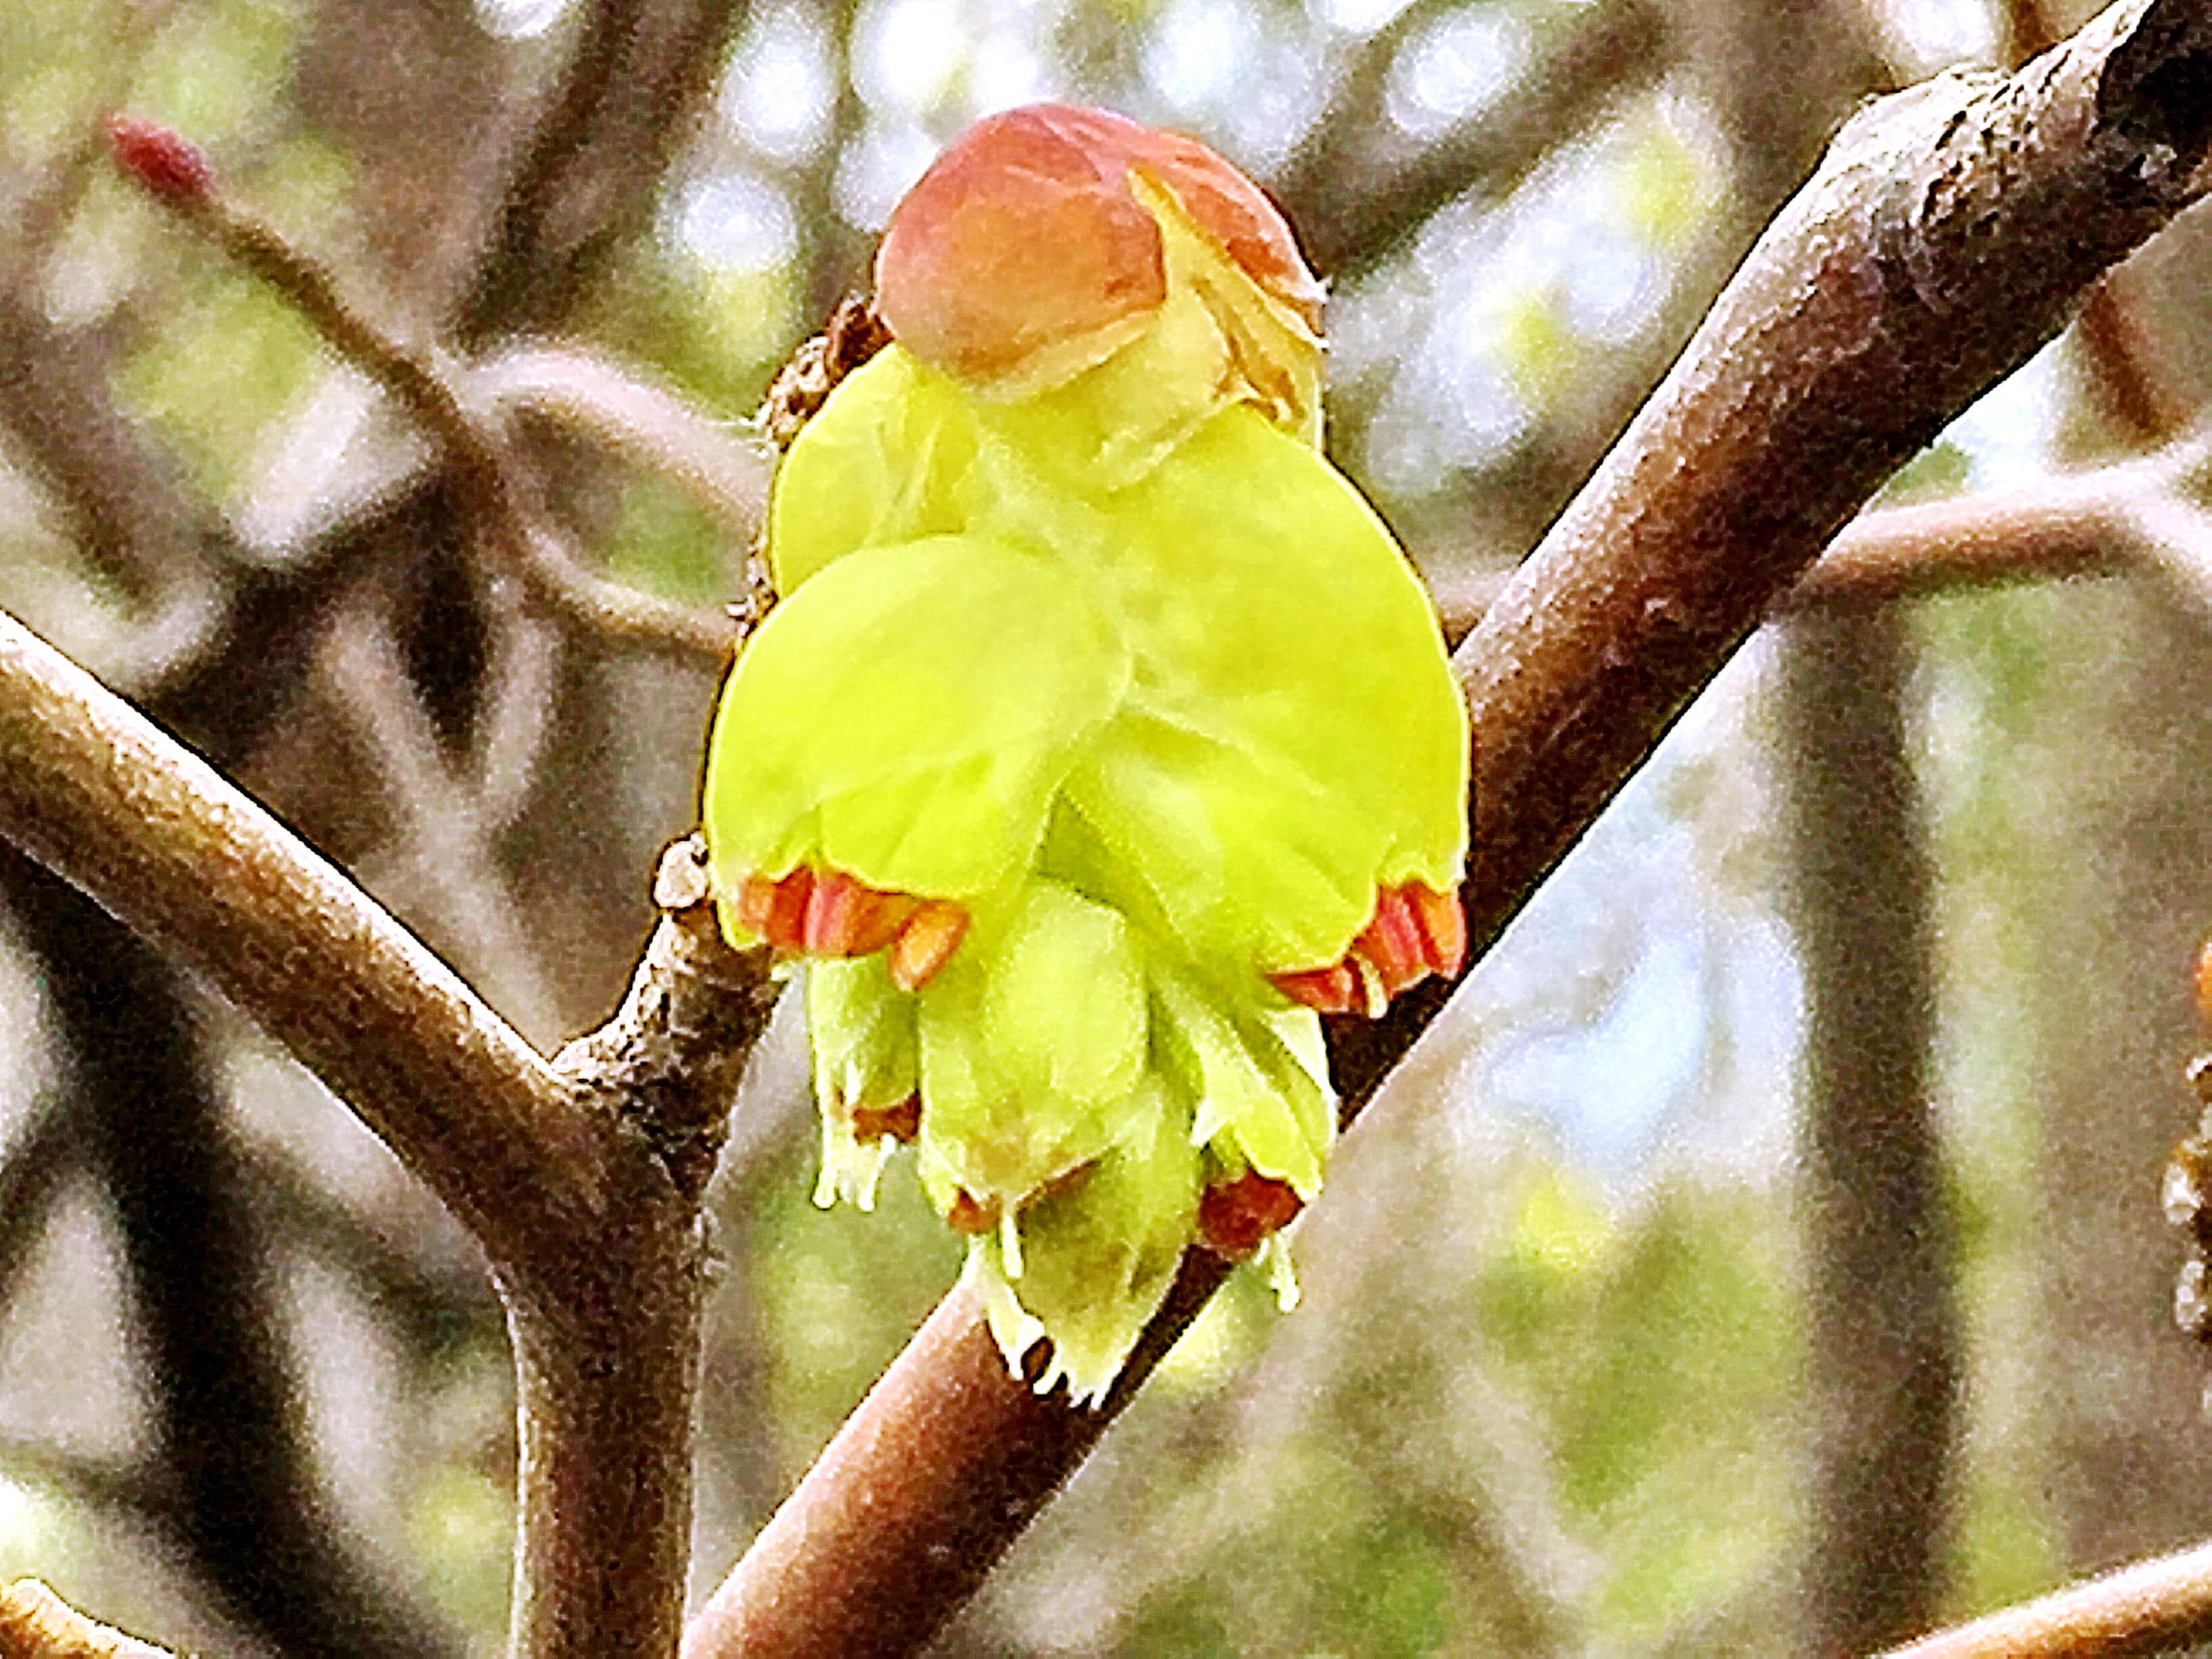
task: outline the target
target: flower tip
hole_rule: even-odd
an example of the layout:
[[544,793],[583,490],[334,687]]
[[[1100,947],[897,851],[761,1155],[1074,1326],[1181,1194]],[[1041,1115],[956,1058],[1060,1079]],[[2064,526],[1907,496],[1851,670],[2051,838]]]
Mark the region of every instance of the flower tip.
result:
[[1099,109],[1047,102],[1008,111],[975,124],[936,161],[893,211],[875,265],[878,308],[894,336],[925,362],[963,379],[988,384],[1073,372],[1098,361],[1135,332],[1167,297],[1160,227],[1132,189],[1131,173],[1139,167],[1165,184],[1196,222],[1261,289],[1318,328],[1322,293],[1280,211],[1251,180],[1206,146]]
[[145,118],[116,112],[106,115],[103,125],[111,151],[118,164],[146,188],[162,199],[179,205],[194,205],[206,201],[213,192],[215,173],[203,153],[172,128]]

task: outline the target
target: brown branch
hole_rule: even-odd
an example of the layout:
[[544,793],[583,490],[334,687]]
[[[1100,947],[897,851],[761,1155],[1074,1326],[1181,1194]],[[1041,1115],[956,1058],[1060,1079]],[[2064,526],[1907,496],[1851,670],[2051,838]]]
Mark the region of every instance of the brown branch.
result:
[[251,801],[14,621],[0,617],[0,834],[93,896],[135,929],[196,967],[330,1084],[469,1226],[496,1264],[561,1259],[603,1203],[587,1123],[543,1060],[423,947]]
[[611,1651],[667,1654],[678,1647],[688,1559],[694,1413],[699,1389],[704,1255],[698,1208],[721,1143],[737,1079],[775,1007],[766,949],[738,953],[724,943],[708,899],[702,848],[686,841],[664,856],[654,892],[665,915],[621,1009],[605,1028],[562,1051],[555,1067],[580,1100],[619,1127],[623,1158],[611,1209],[627,1223],[599,1244],[616,1254],[620,1273],[578,1279],[564,1305],[550,1310],[510,1305],[521,1418],[521,1522],[512,1629],[518,1654],[586,1659]]
[[662,178],[693,130],[738,30],[750,12],[749,0],[592,0],[579,23],[568,65],[521,149],[501,198],[483,259],[455,311],[454,334],[471,349],[522,323],[547,330],[559,325],[589,289],[592,279],[616,252],[650,225]]
[[769,467],[764,447],[705,413],[673,388],[645,379],[592,350],[541,345],[515,348],[474,365],[468,373],[476,395],[498,406],[548,417],[592,438],[624,460],[676,483],[739,538],[750,540],[764,512]]
[[2179,1652],[2212,1638],[2212,1543],[2136,1565],[1892,1650],[1887,1659],[2092,1659]]
[[[1473,711],[1477,766],[1470,874],[1462,891],[1477,951],[1486,949],[1686,706],[1862,502],[1965,406],[2055,334],[2082,289],[2196,197],[2189,179],[2212,145],[2212,13],[2198,0],[2132,0],[2015,78],[1948,76],[1877,105],[1845,130],[1820,172],[1764,238],[1651,404],[1455,655]],[[786,1654],[913,1650],[926,1643],[1075,1466],[1209,1292],[1218,1272],[1194,1257],[1105,1409],[1089,1414],[1031,1396],[994,1364],[989,1340],[956,1296],[935,1313],[686,1633],[689,1659],[753,1650]],[[1333,1024],[1333,1064],[1349,1108],[1363,1104],[1443,1005],[1450,988],[1432,983],[1407,995],[1376,1026]]]
[[13,623],[0,619],[0,833],[90,893],[132,927],[198,968],[344,1098],[465,1223],[498,1268],[524,1376],[523,1523],[518,1652],[569,1656],[593,1651],[589,1631],[635,1634],[640,1652],[664,1650],[675,1642],[688,1519],[689,1380],[696,1365],[696,1277],[690,1212],[672,1213],[665,1176],[589,1115],[521,1040],[382,912],[228,786]]
[[[726,616],[692,611],[597,576],[574,562],[556,537],[505,437],[471,396],[467,380],[434,349],[411,344],[383,326],[343,294],[335,276],[270,226],[228,199],[198,156],[180,139],[124,117],[112,123],[123,164],[149,191],[295,309],[338,356],[377,383],[439,445],[451,470],[472,533],[555,614],[586,630],[681,660],[717,668],[726,665],[737,635]],[[132,145],[167,140],[157,166],[137,156]],[[198,167],[188,186],[168,182],[162,166]]]
[[187,986],[85,896],[9,849],[0,849],[0,889],[38,961],[41,993],[57,1030],[52,1062],[71,1097],[85,1165],[104,1192],[135,1326],[133,1347],[143,1365],[146,1437],[162,1470],[166,1541],[239,1628],[299,1659],[428,1659],[460,1651],[450,1632],[383,1580],[337,1525],[293,1407],[298,1383],[270,1294],[266,1243],[258,1234],[222,1121],[222,1101]]
[[1474,870],[1467,890],[1474,937],[1491,939],[1703,684],[1875,486],[1988,386],[2057,331],[2082,288],[2198,194],[2189,180],[2212,137],[2212,105],[2202,77],[2212,54],[2212,21],[2201,5],[2141,1],[2113,9],[2069,44],[2010,79],[1948,77],[1880,103],[1845,130],[1820,173],[1769,231],[1652,402],[1461,650],[1479,736]]
[[[1816,611],[1880,608],[1903,600],[2018,583],[2142,574],[2160,577],[2200,609],[2212,609],[2212,514],[2199,505],[2212,434],[2198,433],[2177,441],[2150,457],[2051,477],[2020,489],[1972,493],[1940,501],[1870,510],[1853,520],[1774,605],[1769,619]],[[1447,639],[1457,646],[1513,580],[1510,570],[1460,577],[1436,592]]]
[[1783,611],[1877,605],[1954,590],[2135,572],[2159,575],[2200,609],[2212,605],[2212,520],[2191,496],[2202,488],[2203,439],[2176,444],[2155,457],[2056,477],[2019,490],[1975,495],[1867,514],[1844,532],[1781,602]]
[[168,1652],[94,1621],[71,1607],[43,1583],[26,1577],[0,1589],[0,1654],[9,1659],[169,1659]]
[[1961,1399],[1961,1335],[1937,1114],[1930,1090],[1938,992],[1934,861],[1928,843],[1908,713],[1916,653],[1907,621],[1894,611],[1831,611],[1796,618],[1783,631],[1773,705],[1781,812],[1789,858],[1788,912],[1805,983],[1796,1203],[1809,1268],[1805,1293],[1811,1542],[1802,1577],[1801,1644],[1808,1653],[1858,1653],[1926,1627],[1938,1612]]
[[701,1196],[714,1168],[726,1127],[726,1107],[755,1044],[767,1027],[782,987],[769,976],[770,953],[763,948],[739,953],[725,942],[713,906],[703,842],[696,834],[668,847],[656,872],[653,897],[662,915],[620,1010],[605,1026],[565,1047],[554,1059],[554,1070],[586,1093],[619,1097],[628,1115],[646,1131],[684,1193]]

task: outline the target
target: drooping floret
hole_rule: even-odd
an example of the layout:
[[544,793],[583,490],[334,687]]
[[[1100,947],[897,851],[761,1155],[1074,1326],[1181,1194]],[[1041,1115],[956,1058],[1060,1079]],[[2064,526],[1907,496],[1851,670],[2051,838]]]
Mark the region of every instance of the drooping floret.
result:
[[725,929],[804,958],[824,1144],[819,1198],[868,1204],[890,1152],[910,1141],[931,1201],[970,1242],[967,1276],[1015,1370],[1039,1336],[1053,1347],[1038,1386],[1100,1399],[1194,1243],[1237,1256],[1261,1248],[1322,1187],[1335,1117],[1315,1010],[1373,1012],[1417,978],[1459,967],[1468,727],[1425,594],[1380,519],[1320,454],[1320,289],[1267,198],[1209,149],[1101,112],[1041,105],[981,123],[929,171],[894,214],[877,264],[878,304],[895,343],[841,384],[784,458],[772,496],[768,552],[781,601],[747,645],[724,693],[709,750],[703,815]]

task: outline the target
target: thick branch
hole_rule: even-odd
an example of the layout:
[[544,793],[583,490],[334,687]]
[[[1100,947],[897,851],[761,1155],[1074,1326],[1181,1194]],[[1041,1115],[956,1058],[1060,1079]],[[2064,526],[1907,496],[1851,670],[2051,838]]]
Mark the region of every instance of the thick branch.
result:
[[0,848],[0,890],[38,959],[42,991],[58,1030],[53,1059],[71,1096],[82,1157],[108,1199],[144,1369],[146,1423],[166,1476],[161,1518],[177,1556],[191,1564],[214,1604],[259,1638],[298,1659],[425,1659],[460,1650],[452,1634],[382,1579],[333,1518],[292,1404],[298,1390],[268,1283],[265,1243],[254,1227],[186,989],[174,972],[79,892],[9,849]]
[[665,854],[654,889],[664,917],[620,1011],[604,1029],[564,1048],[555,1066],[583,1101],[620,1126],[621,1145],[635,1153],[612,1164],[611,1225],[597,1242],[610,1262],[605,1275],[571,1275],[556,1307],[509,1297],[520,1413],[520,1533],[512,1624],[514,1651],[534,1659],[592,1659],[612,1650],[650,1655],[672,1653],[678,1642],[690,1531],[694,1413],[698,1397],[704,1252],[697,1208],[720,1146],[738,1074],[774,1010],[769,951],[735,951],[722,940],[709,898],[702,846],[693,838]]
[[87,891],[135,929],[197,968],[343,1097],[466,1224],[496,1263],[563,1260],[597,1222],[600,1158],[586,1121],[554,1074],[526,1044],[413,938],[231,786],[12,620],[0,617],[0,834]]
[[755,957],[703,964],[718,945],[693,937],[680,960],[641,976],[653,1000],[624,1024],[643,1047],[690,1042],[689,1025],[714,1026],[725,1057],[691,1079],[689,1097],[631,1087],[635,1077],[593,1059],[631,1052],[624,1042],[590,1044],[558,1076],[408,934],[222,781],[15,623],[0,617],[0,834],[80,885],[137,930],[200,969],[352,1105],[470,1228],[497,1269],[516,1346],[523,1420],[514,1645],[532,1659],[580,1659],[608,1650],[665,1653],[677,1643],[690,1513],[690,1466],[702,1265],[696,1188],[682,1174],[726,1107],[728,1078],[766,1018],[763,964]]
[[1491,940],[1705,682],[1874,488],[1984,390],[2056,333],[2081,290],[2186,204],[2212,132],[2212,13],[2179,0],[2116,6],[2079,37],[2010,78],[1948,76],[1876,105],[1844,132],[1820,173],[1770,231],[1638,420],[1459,653],[1479,734],[1469,905],[1473,936]]
[[[1477,765],[1468,902],[1474,940],[1486,949],[1704,685],[1859,504],[1951,417],[2057,331],[2075,295],[2194,198],[2189,180],[2212,142],[2212,10],[2200,0],[2134,0],[2014,79],[1948,77],[1877,106],[1845,131],[1821,172],[1764,239],[1653,402],[1456,655],[1474,713]],[[692,1659],[747,1650],[790,1654],[909,1650],[927,1641],[1091,1445],[1128,1389],[1090,1416],[1040,1401],[975,1358],[988,1341],[955,1301],[940,1309],[696,1622],[686,1644]],[[1370,1096],[1449,994],[1434,984],[1406,996],[1382,1024],[1331,1031],[1339,1086],[1354,1108]],[[1162,1351],[1211,1288],[1194,1267],[1146,1346]],[[960,1444],[960,1461],[907,1479],[920,1446],[943,1438]],[[880,1539],[839,1522],[900,1491]],[[885,1623],[841,1624],[840,1608]]]

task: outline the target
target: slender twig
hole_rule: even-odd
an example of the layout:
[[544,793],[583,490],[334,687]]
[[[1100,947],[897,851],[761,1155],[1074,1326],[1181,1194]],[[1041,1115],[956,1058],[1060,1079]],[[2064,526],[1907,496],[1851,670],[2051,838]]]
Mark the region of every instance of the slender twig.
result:
[[2137,572],[2161,577],[2197,608],[2212,609],[2212,520],[2203,506],[2212,427],[2182,435],[2148,457],[2057,475],[2013,489],[1976,493],[1937,501],[1878,509],[1861,515],[1842,532],[1778,604],[1778,611],[1875,605],[1963,588]]
[[196,615],[205,608],[200,586],[210,567],[231,562],[237,538],[218,512],[192,488],[176,460],[116,410],[108,392],[109,363],[100,341],[73,336],[54,324],[34,300],[0,289],[0,418],[9,453],[45,485],[89,565],[135,601],[149,605],[164,598]]
[[2212,1638],[2212,1543],[2136,1565],[1893,1650],[1887,1659],[2092,1659],[2179,1652]]
[[1787,912],[1805,983],[1794,1201],[1808,1261],[1804,1312],[1809,1543],[1800,1609],[1806,1651],[1855,1654],[1926,1627],[1939,1613],[1961,1400],[1962,1337],[1939,1126],[1930,1090],[1938,981],[1934,863],[1927,839],[1910,712],[1916,650],[1909,618],[1894,609],[1803,615],[1782,630],[1770,714],[1788,863]]
[[1398,47],[1420,18],[1402,19],[1387,32],[1339,117],[1322,122],[1273,183],[1290,209],[1316,270],[1345,280],[1376,265],[1443,206],[1473,189],[1501,199],[1553,151],[1563,136],[1583,129],[1626,94],[1656,82],[1673,58],[1665,11],[1642,0],[1605,0],[1563,23],[1544,57],[1501,99],[1409,155],[1377,145],[1395,128],[1382,110],[1383,81]]
[[651,224],[663,179],[707,108],[733,37],[751,10],[748,0],[587,0],[574,30],[569,57],[497,196],[498,207],[482,258],[455,308],[453,333],[470,350],[517,326],[556,329],[590,290],[590,278]]
[[0,1315],[4,1315],[30,1264],[33,1248],[44,1232],[46,1219],[70,1179],[84,1169],[80,1125],[70,1099],[48,1092],[35,1102],[27,1128],[19,1133],[0,1164]]
[[566,346],[519,346],[474,365],[468,373],[476,395],[495,405],[549,417],[598,440],[623,459],[677,483],[740,538],[750,538],[761,522],[766,495],[768,459],[763,446],[705,413],[673,388],[653,382],[593,351]]
[[[588,630],[683,660],[719,667],[727,662],[736,634],[727,617],[677,605],[596,575],[579,566],[557,539],[504,434],[478,406],[465,377],[436,348],[411,343],[382,325],[344,294],[335,275],[219,189],[207,165],[176,136],[123,117],[112,123],[125,166],[153,194],[294,308],[337,355],[374,380],[440,445],[466,503],[468,522],[501,562],[556,614]],[[135,154],[133,146],[165,144],[161,165],[191,169],[191,182],[180,188]]]
[[363,611],[335,624],[328,645],[331,673],[349,693],[343,709],[368,754],[372,769],[408,810],[387,853],[397,863],[413,902],[398,908],[429,923],[434,934],[466,942],[459,966],[526,1030],[540,1027],[556,1005],[491,842],[490,828],[439,744],[436,732],[380,617]]
[[[2056,333],[2082,289],[2196,198],[2190,179],[2212,146],[2212,15],[2197,0],[2133,0],[2016,78],[1949,76],[1875,106],[1845,131],[1818,176],[1771,228],[1644,413],[1455,656],[1473,709],[1477,770],[1466,902],[1477,952],[1489,945],[1684,708],[1866,497],[1964,407]],[[1088,1414],[1034,1396],[1005,1375],[972,1311],[957,1295],[942,1304],[696,1620],[686,1639],[690,1659],[755,1650],[789,1654],[907,1650],[924,1644],[1080,1460],[1218,1279],[1194,1257],[1104,1409]],[[1440,1009],[1449,986],[1414,990],[1375,1026],[1334,1024],[1331,1054],[1342,1095],[1363,1103]]]

